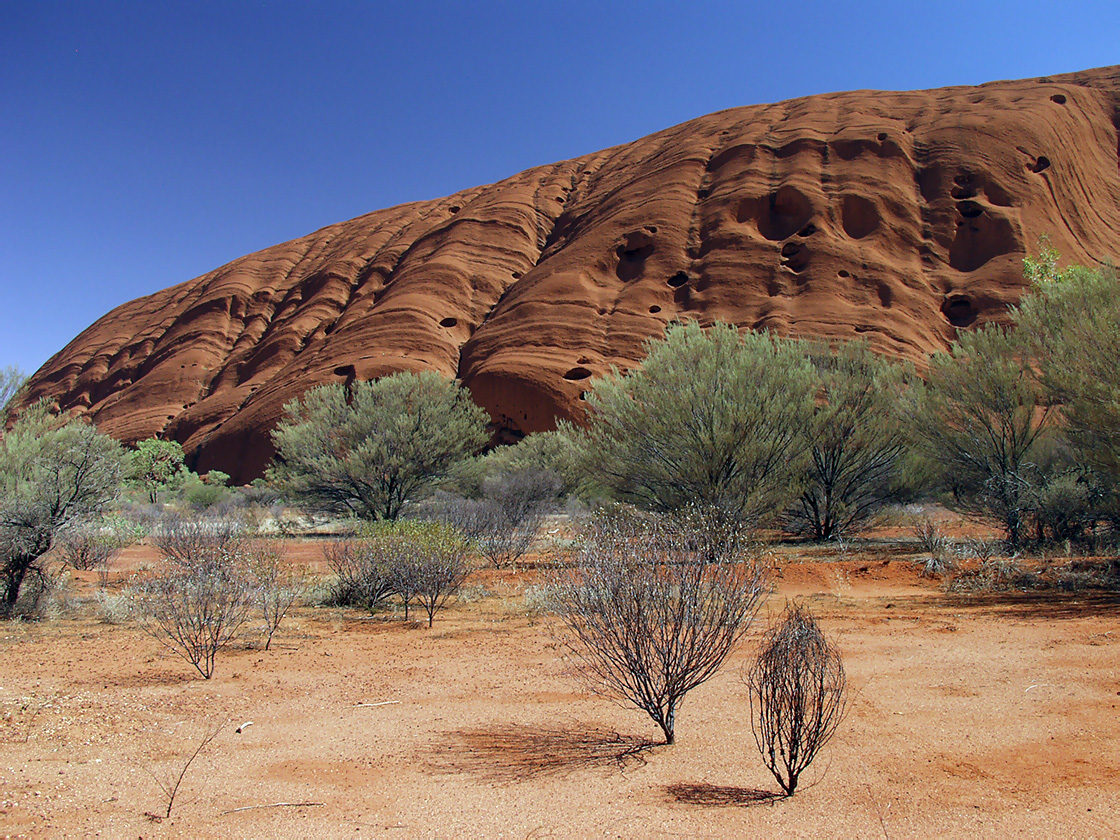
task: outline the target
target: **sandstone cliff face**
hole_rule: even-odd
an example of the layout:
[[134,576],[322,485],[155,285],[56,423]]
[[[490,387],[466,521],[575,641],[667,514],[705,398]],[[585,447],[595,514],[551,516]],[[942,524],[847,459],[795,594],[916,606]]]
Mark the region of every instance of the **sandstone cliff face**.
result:
[[88,328],[33,376],[25,401],[50,396],[124,441],[159,435],[182,442],[197,470],[222,469],[241,482],[261,475],[272,454],[268,433],[288,400],[321,383],[374,378],[393,371],[431,369],[462,379],[507,438],[553,427],[556,417],[580,418],[582,394],[592,376],[639,361],[643,342],[677,318],[719,321],[790,335],[867,339],[881,352],[919,361],[973,323],[1002,318],[1022,291],[1021,258],[1044,233],[1070,261],[1091,263],[1120,255],[1120,66],[1051,78],[903,93],[855,91],[717,112],[622,146],[532,170],[445,198],[380,210],[234,261],[201,277],[118,307]]

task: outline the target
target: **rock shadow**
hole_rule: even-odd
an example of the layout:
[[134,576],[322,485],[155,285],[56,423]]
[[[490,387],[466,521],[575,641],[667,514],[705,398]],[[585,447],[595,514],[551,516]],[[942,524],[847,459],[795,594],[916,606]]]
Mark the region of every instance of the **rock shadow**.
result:
[[646,764],[643,754],[659,743],[607,730],[592,728],[565,730],[513,725],[477,730],[464,730],[447,733],[444,743],[430,750],[427,764],[434,772],[453,773],[471,773],[493,782],[511,783],[549,776],[564,775],[581,769],[611,767],[622,770],[634,763],[639,766]]
[[746,807],[762,804],[770,804],[785,798],[783,794],[757,789],[699,783],[677,783],[665,787],[669,800],[686,804],[704,806],[727,806]]

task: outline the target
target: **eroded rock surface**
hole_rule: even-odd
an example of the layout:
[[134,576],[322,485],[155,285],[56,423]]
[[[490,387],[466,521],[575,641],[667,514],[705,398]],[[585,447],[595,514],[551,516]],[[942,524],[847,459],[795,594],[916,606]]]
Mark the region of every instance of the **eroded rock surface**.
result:
[[272,455],[269,434],[287,401],[320,383],[377,377],[393,371],[432,369],[463,380],[506,439],[553,427],[556,418],[580,418],[581,396],[592,376],[639,361],[643,342],[675,318],[695,318],[792,335],[868,339],[878,351],[918,361],[947,344],[957,329],[1001,317],[1023,290],[1021,259],[1043,233],[1070,261],[1090,263],[1120,256],[1120,66],[1055,77],[917,92],[848,92],[720,111],[621,146],[521,173],[496,184],[374,212],[237,260],[201,277],[120,306],[89,327],[33,376],[26,401],[49,396],[125,441],[159,435],[182,442],[198,472],[219,467],[241,482],[260,475]]

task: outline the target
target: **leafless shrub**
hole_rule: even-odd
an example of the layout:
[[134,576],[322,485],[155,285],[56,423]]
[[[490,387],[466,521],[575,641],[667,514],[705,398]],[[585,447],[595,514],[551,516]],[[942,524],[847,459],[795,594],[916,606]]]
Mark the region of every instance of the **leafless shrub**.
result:
[[674,743],[676,710],[687,693],[714,675],[750,625],[764,589],[760,568],[736,555],[713,556],[714,544],[685,531],[678,521],[608,512],[592,518],[583,536],[574,569],[555,577],[550,593],[552,604],[568,629],[570,649],[597,691],[626,701],[646,712],[663,731],[667,743]]
[[809,611],[797,605],[790,605],[780,623],[768,633],[746,677],[755,741],[766,765],[788,797],[795,792],[800,776],[834,734],[843,717],[846,706],[846,679],[840,653],[825,637]]
[[967,555],[975,558],[984,563],[990,562],[1003,551],[1004,545],[1002,541],[972,537],[965,540],[963,550]]
[[944,534],[936,523],[927,516],[914,523],[912,530],[920,548],[928,556],[918,560],[922,570],[922,574],[927,577],[940,577],[953,569],[955,565],[950,553],[952,543],[948,536]]
[[206,680],[212,676],[216,654],[233,641],[248,618],[254,604],[254,591],[245,560],[245,540],[240,529],[229,527],[224,521],[204,519],[162,523],[155,541],[163,557],[163,567],[153,575],[137,583],[130,593],[133,609],[143,629],[170,650],[192,664]]
[[274,634],[292,606],[304,590],[301,577],[285,563],[285,547],[280,541],[259,539],[248,542],[245,547],[245,560],[251,583],[256,607],[265,623],[266,640],[264,650],[269,650]]
[[1035,588],[1039,582],[1038,576],[1021,568],[1015,557],[1001,557],[981,562],[977,568],[963,570],[953,576],[948,582],[947,589],[952,592],[988,592]]
[[190,569],[209,564],[226,564],[230,557],[238,555],[247,540],[244,524],[240,519],[205,515],[188,517],[170,514],[162,517],[153,530],[152,536],[155,546],[166,561],[172,566],[183,569]]
[[928,517],[924,517],[914,524],[912,530],[921,551],[937,556],[943,556],[948,552],[951,546],[951,541],[948,536],[943,533],[937,523]]
[[421,506],[420,514],[423,519],[443,522],[458,530],[494,566],[499,568],[513,565],[529,550],[537,536],[545,516],[555,508],[562,485],[561,477],[550,471],[525,469],[493,476],[483,482],[481,499],[468,499],[444,493],[438,494]]
[[394,591],[384,553],[368,539],[350,539],[328,542],[324,548],[324,556],[335,575],[335,580],[330,595],[330,604],[355,607],[375,612]]
[[120,550],[120,543],[114,535],[103,532],[98,523],[86,523],[70,529],[61,534],[57,545],[59,557],[63,563],[76,570],[88,570],[106,566],[109,562]]

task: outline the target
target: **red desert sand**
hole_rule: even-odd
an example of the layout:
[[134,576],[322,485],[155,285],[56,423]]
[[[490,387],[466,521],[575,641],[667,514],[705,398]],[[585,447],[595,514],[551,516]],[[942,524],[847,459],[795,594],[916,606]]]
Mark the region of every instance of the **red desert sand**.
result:
[[[207,682],[138,629],[85,617],[0,627],[0,836],[33,837],[719,837],[1114,837],[1120,829],[1120,599],[1093,593],[949,595],[920,574],[904,549],[871,543],[841,556],[797,545],[775,548],[775,586],[745,644],[715,678],[688,695],[679,713],[676,746],[656,745],[659,731],[643,713],[594,695],[573,673],[552,617],[532,615],[524,595],[544,571],[480,571],[468,582],[491,593],[449,606],[428,630],[424,623],[320,607],[301,607],[283,626],[269,652],[243,643],[219,654],[215,676]],[[793,596],[808,604],[843,654],[852,692],[848,716],[791,799],[781,799],[754,746],[741,670],[765,627]],[[154,779],[173,779],[211,726],[225,725],[188,768],[169,819],[163,818],[168,800]],[[322,569],[321,542],[297,542],[290,559]],[[126,550],[121,578],[155,557],[143,545]],[[71,597],[91,598],[97,584],[91,573],[79,573]]]

